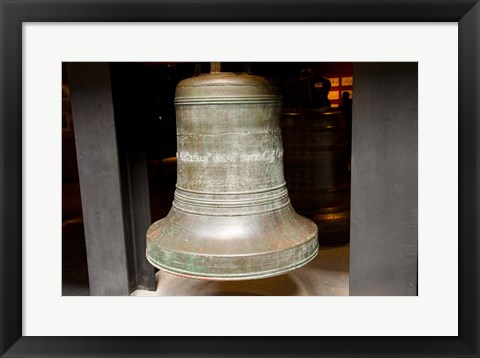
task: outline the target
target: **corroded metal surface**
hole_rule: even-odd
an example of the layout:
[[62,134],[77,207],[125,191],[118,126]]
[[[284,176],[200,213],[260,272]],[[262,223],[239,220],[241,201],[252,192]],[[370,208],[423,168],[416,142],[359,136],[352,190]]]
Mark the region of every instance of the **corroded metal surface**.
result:
[[349,206],[350,202],[349,141],[348,129],[342,112],[332,109],[324,110],[311,109],[298,111],[283,111],[281,122],[283,137],[285,174],[289,192],[293,207],[301,214],[311,218],[318,226],[318,236],[320,244],[343,244],[349,242],[350,214]]
[[283,275],[259,280],[225,281],[198,280],[171,274],[161,270],[157,274],[157,291],[136,290],[131,296],[349,296],[349,246],[321,248],[316,256],[308,265]]
[[156,267],[177,274],[209,279],[228,280],[252,279],[278,275],[302,266],[314,258],[318,250],[317,227],[312,221],[296,214],[290,204],[283,172],[283,150],[279,120],[281,108],[281,98],[276,87],[264,78],[250,75],[227,73],[213,73],[185,80],[177,86],[175,103],[177,115],[177,183],[173,205],[167,217],[154,223],[149,229],[147,235],[147,258]]

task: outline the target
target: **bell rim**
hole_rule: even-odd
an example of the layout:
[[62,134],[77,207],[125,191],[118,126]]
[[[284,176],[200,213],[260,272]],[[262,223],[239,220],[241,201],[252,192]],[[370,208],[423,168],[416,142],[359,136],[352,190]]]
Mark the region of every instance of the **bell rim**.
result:
[[[245,273],[223,274],[194,272],[185,270],[177,269],[167,266],[159,264],[151,259],[147,252],[146,257],[150,264],[160,270],[182,277],[213,281],[240,281],[269,278],[282,275],[302,267],[306,265],[316,257],[319,251],[319,246],[317,236],[312,239],[316,244],[314,249],[311,254],[300,261],[296,261],[292,265],[261,271]],[[310,242],[308,241],[300,246],[306,245]],[[234,258],[238,255],[231,255],[230,257]],[[225,258],[230,256],[222,256]]]

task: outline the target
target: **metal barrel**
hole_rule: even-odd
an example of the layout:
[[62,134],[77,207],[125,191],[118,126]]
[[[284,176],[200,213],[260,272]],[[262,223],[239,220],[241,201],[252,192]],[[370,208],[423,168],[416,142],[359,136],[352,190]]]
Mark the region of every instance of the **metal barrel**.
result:
[[348,129],[343,112],[329,108],[327,109],[313,109],[297,111],[283,110],[281,122],[284,152],[284,166],[287,185],[292,205],[297,212],[310,218],[317,224],[319,231],[318,235],[320,244],[344,244],[349,242],[350,214],[350,173],[349,166],[350,154]]

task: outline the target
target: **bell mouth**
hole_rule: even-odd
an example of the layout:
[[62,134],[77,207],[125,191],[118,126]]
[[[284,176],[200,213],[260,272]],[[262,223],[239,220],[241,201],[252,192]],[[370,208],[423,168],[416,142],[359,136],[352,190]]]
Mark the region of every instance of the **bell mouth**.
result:
[[[217,280],[221,281],[236,280],[247,280],[267,278],[284,274],[301,267],[305,265],[314,259],[318,253],[318,241],[313,239],[311,245],[302,246],[281,252],[274,252],[249,256],[218,256],[214,257],[210,256],[191,253],[164,253],[164,258],[170,256],[169,260],[165,259],[162,263],[155,261],[147,254],[147,259],[154,267],[179,276],[207,280]],[[190,270],[181,268],[173,257],[181,260],[185,259],[190,260],[190,263],[197,261],[195,272]],[[229,273],[228,269],[222,268],[220,272],[217,267],[226,267],[230,268],[237,267],[240,265],[244,265],[249,268],[251,272],[235,272]],[[289,258],[299,256],[306,256],[300,261],[294,261]],[[204,266],[200,266],[200,262],[204,263]],[[274,267],[266,270],[265,267]],[[207,263],[211,261],[210,265]]]
[[231,217],[221,217],[215,216],[207,217],[178,211],[173,207],[167,217],[153,224],[147,235],[147,260],[157,268],[179,276],[210,280],[246,280],[266,278],[281,275],[305,265],[316,257],[318,252],[317,227],[313,222],[297,214],[291,207],[262,215],[254,215]]

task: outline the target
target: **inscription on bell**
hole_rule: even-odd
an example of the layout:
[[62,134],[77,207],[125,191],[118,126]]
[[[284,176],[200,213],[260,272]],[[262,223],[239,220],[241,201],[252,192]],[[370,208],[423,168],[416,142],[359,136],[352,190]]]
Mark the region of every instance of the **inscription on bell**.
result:
[[205,163],[225,163],[258,162],[274,163],[283,157],[283,149],[276,149],[268,151],[248,153],[244,154],[234,153],[223,154],[203,153],[190,153],[187,151],[177,152],[177,159],[182,162]]

